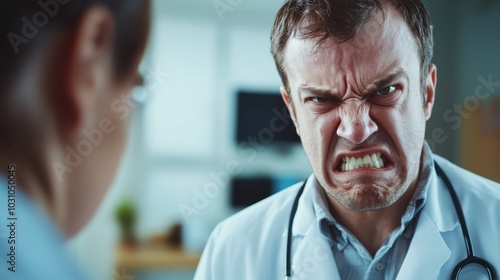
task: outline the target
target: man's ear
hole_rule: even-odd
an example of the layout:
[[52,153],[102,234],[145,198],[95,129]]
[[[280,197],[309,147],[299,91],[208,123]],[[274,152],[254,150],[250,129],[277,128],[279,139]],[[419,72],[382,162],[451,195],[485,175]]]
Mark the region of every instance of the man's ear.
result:
[[56,109],[59,118],[64,121],[64,131],[80,133],[81,128],[95,113],[96,100],[114,78],[110,72],[112,59],[115,28],[113,15],[106,7],[99,5],[94,5],[87,9],[67,35],[68,40],[63,45],[65,50],[61,65],[56,71],[59,78],[58,84],[60,85],[57,96]]
[[300,134],[299,127],[297,122],[295,109],[293,104],[292,101],[291,97],[283,85],[280,88],[280,92],[283,99],[290,113],[291,118],[296,128],[296,131],[299,136],[300,136]]
[[437,82],[437,69],[436,65],[432,64],[429,65],[428,73],[426,78],[425,99],[424,109],[426,120],[429,120],[431,116],[433,106],[435,99],[435,93]]

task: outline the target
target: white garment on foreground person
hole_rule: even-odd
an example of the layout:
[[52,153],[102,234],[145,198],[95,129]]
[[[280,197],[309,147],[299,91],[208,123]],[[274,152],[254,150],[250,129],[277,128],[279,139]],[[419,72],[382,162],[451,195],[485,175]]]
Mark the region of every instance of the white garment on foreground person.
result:
[[[287,228],[293,201],[302,183],[299,183],[271,197],[248,208],[220,223],[213,232],[206,247],[196,273],[195,280],[207,279],[220,280],[247,279],[282,279],[285,269]],[[426,203],[420,215],[408,252],[396,279],[449,279],[454,267],[467,256],[461,229],[450,195],[443,182],[432,168]],[[459,197],[474,247],[476,255],[489,261],[499,273],[500,255],[500,185],[469,172],[436,155],[432,155],[450,179]],[[311,174],[299,203],[293,226],[292,257],[292,279],[340,279],[333,255],[325,238],[319,231],[312,203],[312,191],[317,183],[315,177]]]

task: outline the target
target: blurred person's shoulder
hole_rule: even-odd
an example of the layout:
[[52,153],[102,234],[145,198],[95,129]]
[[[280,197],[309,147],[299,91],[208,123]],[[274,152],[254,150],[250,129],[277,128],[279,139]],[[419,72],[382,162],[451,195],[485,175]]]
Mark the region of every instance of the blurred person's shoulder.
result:
[[7,225],[0,228],[0,240],[5,241],[0,243],[0,251],[7,261],[0,263],[0,279],[69,279],[80,280],[92,279],[83,270],[65,247],[66,238],[42,208],[38,205],[15,183],[11,184],[0,173],[0,198],[9,198],[8,203],[0,213],[0,218]]

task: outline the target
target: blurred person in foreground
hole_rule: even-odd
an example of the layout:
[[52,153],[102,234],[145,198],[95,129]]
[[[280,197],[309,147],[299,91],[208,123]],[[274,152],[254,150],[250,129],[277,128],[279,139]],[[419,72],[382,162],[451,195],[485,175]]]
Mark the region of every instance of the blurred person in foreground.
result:
[[[433,48],[432,27],[427,9],[420,0],[393,1],[389,0],[288,0],[278,12],[271,36],[272,52],[283,83],[281,91],[314,172],[308,179],[248,208],[219,224],[213,232],[204,251],[195,279],[233,280],[237,279],[450,279],[468,255],[465,239],[469,232],[475,255],[487,261],[479,261],[461,271],[461,279],[487,279],[500,271],[500,185],[471,173],[434,154],[424,140],[426,122],[430,117],[436,95],[437,69],[431,62]],[[463,210],[465,223],[458,218]]]
[[7,0],[0,4],[0,26],[2,37],[0,48],[1,73],[0,78],[0,215],[0,279],[48,279],[52,280],[89,279],[87,275],[73,262],[64,248],[65,239],[75,235],[92,217],[112,182],[126,144],[132,109],[129,93],[140,80],[138,69],[146,44],[150,26],[150,4],[148,0],[43,0],[39,1]]

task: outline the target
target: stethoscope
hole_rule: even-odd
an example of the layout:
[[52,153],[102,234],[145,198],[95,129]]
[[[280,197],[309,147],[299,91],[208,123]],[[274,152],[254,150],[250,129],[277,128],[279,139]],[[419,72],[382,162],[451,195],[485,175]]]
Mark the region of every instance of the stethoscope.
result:
[[[484,259],[475,256],[474,250],[465,220],[461,205],[456,192],[453,188],[450,180],[448,177],[436,162],[434,162],[437,175],[441,177],[450,193],[459,221],[462,231],[467,252],[467,258],[457,264],[452,273],[451,279],[458,279],[460,273],[466,266],[474,264],[481,266],[487,273],[490,280],[495,280],[497,279],[492,265]],[[291,245],[293,221],[297,210],[299,200],[304,190],[307,181],[306,179],[301,187],[296,196],[292,208],[288,228],[286,254],[286,267],[284,279],[289,280],[291,279]]]

